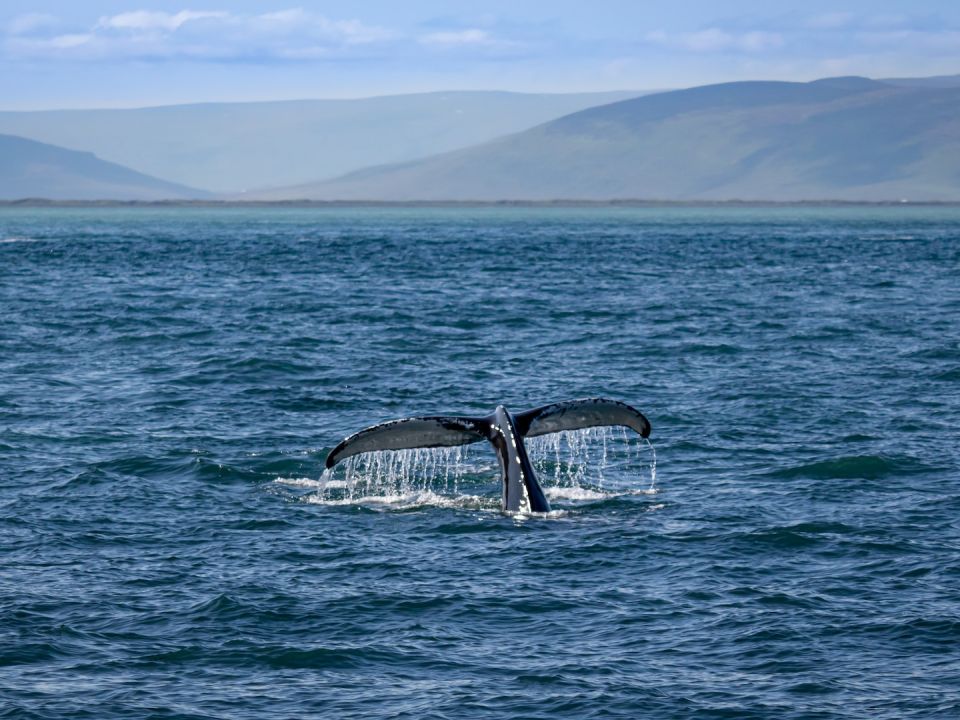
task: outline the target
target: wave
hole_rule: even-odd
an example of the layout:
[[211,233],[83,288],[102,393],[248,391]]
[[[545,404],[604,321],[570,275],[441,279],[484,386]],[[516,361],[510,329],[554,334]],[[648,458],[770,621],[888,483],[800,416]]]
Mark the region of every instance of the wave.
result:
[[140,480],[180,480],[186,478],[217,484],[268,482],[276,478],[275,473],[264,472],[239,465],[224,462],[198,455],[194,452],[179,452],[156,456],[150,455],[133,455],[92,463],[60,484],[61,488],[91,486],[134,478]]
[[857,533],[858,529],[852,526],[837,522],[816,521],[812,522],[804,522],[788,525],[766,527],[747,532],[738,533],[734,536],[739,540],[751,545],[757,545],[776,550],[790,550],[815,545],[824,540]]
[[324,482],[320,480],[305,477],[299,478],[287,478],[281,477],[274,480],[275,483],[290,487],[298,488],[323,489],[329,486],[332,481]]
[[726,356],[739,354],[744,352],[744,348],[740,346],[727,343],[691,342],[682,344],[677,349],[677,353],[684,355],[705,355]]
[[777,477],[786,479],[801,478],[824,479],[866,479],[871,480],[900,475],[922,473],[931,469],[913,458],[878,455],[864,455],[862,456],[845,456],[779,469],[768,474],[772,477]]
[[[406,493],[388,494],[351,495],[339,497],[332,497],[322,492],[311,493],[302,497],[302,501],[308,504],[332,507],[356,507],[376,512],[405,512],[429,509],[462,510],[494,514],[501,514],[500,495],[461,494],[452,495],[426,490]],[[554,505],[553,509],[545,513],[523,511],[508,514],[516,519],[531,518],[543,518],[552,519],[566,517],[576,512],[576,507],[597,506],[630,497],[654,494],[656,490],[638,490],[623,492],[603,492],[588,488],[545,488],[545,492]],[[645,505],[643,511],[657,511],[666,507],[665,502]],[[555,503],[568,503],[559,508]]]
[[212,665],[242,668],[249,668],[261,666],[273,669],[351,669],[373,664],[398,663],[408,660],[407,652],[362,645],[342,647],[300,647],[274,643],[262,645],[246,641],[234,641],[218,647],[191,645],[145,656],[138,660],[140,664],[151,666],[161,665],[191,665],[208,666]]
[[551,500],[566,500],[581,501],[602,500],[608,498],[610,494],[588,487],[573,486],[571,487],[552,487],[544,488],[545,495]]
[[397,511],[414,510],[429,507],[489,511],[500,511],[499,498],[477,495],[458,495],[452,496],[426,490],[413,492],[388,495],[373,494],[364,496],[330,497],[323,494],[311,494],[304,498],[306,503],[333,506],[359,506],[382,511]]
[[933,375],[933,380],[952,382],[960,381],[960,367],[959,367]]
[[20,237],[14,236],[12,237],[0,238],[0,244],[25,243],[40,242],[40,239],[36,238],[26,237]]
[[[432,508],[464,510],[497,513],[501,512],[499,492],[486,494],[462,493],[457,494],[429,489],[410,490],[405,492],[385,493],[370,492],[366,494],[351,493],[349,484],[342,480],[316,480],[308,478],[279,478],[274,481],[283,486],[313,491],[302,496],[301,500],[308,504],[336,507],[358,507],[379,512],[401,512]],[[518,512],[510,514],[519,517],[540,517],[551,518],[566,517],[574,508],[569,505],[581,506],[592,505],[630,497],[655,495],[659,491],[650,488],[621,491],[605,491],[598,488],[585,486],[544,487],[545,494],[555,506],[549,513]],[[649,511],[665,508],[665,503],[657,503],[644,508]],[[567,507],[555,507],[558,503]]]
[[31,664],[49,663],[70,654],[65,648],[52,642],[24,642],[13,644],[0,650],[0,667],[6,667]]
[[955,342],[951,342],[907,352],[904,356],[908,358],[922,360],[942,360],[955,361],[960,360],[960,343]]
[[550,500],[567,500],[576,502],[606,500],[630,496],[654,495],[659,492],[654,488],[637,489],[617,491],[605,491],[601,489],[588,486],[570,486],[566,487],[545,487],[544,492]]
[[928,652],[932,649],[953,649],[960,640],[960,621],[951,616],[915,616],[896,620],[883,621],[871,620],[842,629],[838,628],[837,632],[862,637],[866,635],[884,637],[906,647],[915,646]]

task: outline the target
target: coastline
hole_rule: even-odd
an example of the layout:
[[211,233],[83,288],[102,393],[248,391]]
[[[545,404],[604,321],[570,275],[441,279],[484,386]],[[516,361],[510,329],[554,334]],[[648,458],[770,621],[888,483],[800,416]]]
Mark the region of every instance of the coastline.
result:
[[760,200],[654,200],[632,199],[596,200],[562,199],[550,200],[447,201],[439,200],[408,201],[358,200],[280,200],[276,201],[212,200],[158,200],[154,201],[134,200],[52,200],[40,198],[26,198],[15,200],[0,200],[0,208],[256,208],[341,208],[360,207],[383,208],[501,208],[508,207],[531,208],[690,207],[881,207],[900,206],[960,207],[960,200],[948,201],[924,201],[890,200],[882,201],[814,200],[778,201]]

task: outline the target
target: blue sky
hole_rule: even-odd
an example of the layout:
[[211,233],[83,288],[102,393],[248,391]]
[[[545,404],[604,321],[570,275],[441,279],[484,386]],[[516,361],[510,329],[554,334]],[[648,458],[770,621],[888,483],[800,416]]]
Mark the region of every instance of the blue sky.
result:
[[448,89],[495,89],[558,92],[594,90],[667,88],[744,79],[807,80],[831,75],[858,74],[876,77],[960,74],[960,3],[955,0],[809,0],[805,2],[673,0],[514,1],[356,0],[352,2],[183,0],[179,3],[144,0],[4,0],[0,8],[0,109],[150,105],[205,101],[364,96]]

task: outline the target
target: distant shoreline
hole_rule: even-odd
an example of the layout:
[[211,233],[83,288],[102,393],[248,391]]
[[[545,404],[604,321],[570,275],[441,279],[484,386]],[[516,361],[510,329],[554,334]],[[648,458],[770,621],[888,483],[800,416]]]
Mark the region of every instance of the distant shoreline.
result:
[[551,200],[443,201],[284,200],[278,201],[210,200],[166,200],[152,201],[130,200],[50,200],[38,198],[16,200],[0,200],[0,208],[349,208],[354,207],[373,208],[569,208],[656,207],[905,207],[913,206],[934,207],[960,207],[960,201],[907,201],[899,200],[877,201],[813,200],[786,201],[740,200],[711,201],[707,200],[648,200],[634,199],[612,200],[586,200],[564,199]]

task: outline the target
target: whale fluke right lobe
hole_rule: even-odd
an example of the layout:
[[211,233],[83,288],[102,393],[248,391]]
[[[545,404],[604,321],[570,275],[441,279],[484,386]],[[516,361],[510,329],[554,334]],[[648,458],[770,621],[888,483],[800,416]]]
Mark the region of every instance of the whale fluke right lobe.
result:
[[617,425],[629,427],[646,439],[651,433],[651,424],[644,415],[627,404],[618,401],[602,398],[587,398],[553,403],[515,415],[518,430],[523,436],[532,437],[557,432],[581,429],[591,427]]

